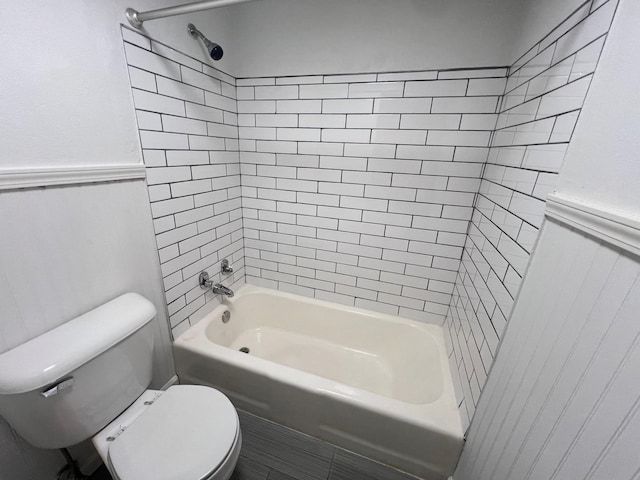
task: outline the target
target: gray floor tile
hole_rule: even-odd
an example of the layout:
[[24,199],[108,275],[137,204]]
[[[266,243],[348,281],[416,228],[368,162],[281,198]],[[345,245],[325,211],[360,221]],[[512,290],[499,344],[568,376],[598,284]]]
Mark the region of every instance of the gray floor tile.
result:
[[336,447],[335,455],[333,461],[329,480],[415,480],[417,478],[382,464]]
[[259,463],[292,477],[297,480],[326,480],[328,476],[334,449],[332,445],[295,431],[244,412],[239,412],[243,438],[243,455]]
[[233,474],[230,480],[266,480],[270,470],[269,467],[259,463],[252,459],[241,454]]
[[296,478],[276,470],[271,470],[271,471],[268,477],[268,480],[299,480]]

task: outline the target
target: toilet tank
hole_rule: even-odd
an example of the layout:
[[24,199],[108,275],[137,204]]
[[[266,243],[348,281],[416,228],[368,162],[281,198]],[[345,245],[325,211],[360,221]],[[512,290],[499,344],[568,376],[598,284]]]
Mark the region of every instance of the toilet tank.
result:
[[50,331],[0,355],[0,414],[23,437],[34,446],[49,449],[67,447],[90,438],[115,418],[140,396],[150,384],[152,372],[153,336],[151,320],[156,316],[156,310],[152,303],[136,293],[126,293]]

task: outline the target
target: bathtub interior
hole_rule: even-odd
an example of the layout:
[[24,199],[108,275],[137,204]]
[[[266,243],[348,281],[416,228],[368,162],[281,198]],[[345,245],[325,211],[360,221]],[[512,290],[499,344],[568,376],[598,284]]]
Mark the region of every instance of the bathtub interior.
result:
[[[177,372],[181,382],[208,385],[222,391],[241,409],[425,479],[443,480],[453,473],[463,445],[463,434],[446,355],[442,327],[245,284],[232,299],[228,299],[175,340],[173,347]],[[229,322],[223,323],[225,309],[231,313]],[[249,355],[239,352],[240,347],[249,347]]]
[[235,350],[247,349],[252,356],[290,367],[375,394],[413,404],[425,404],[436,401],[443,394],[444,382],[441,347],[432,326],[393,317],[288,294],[274,294],[263,289],[256,289],[246,285],[236,298],[217,309],[211,315],[220,317],[225,309],[230,310],[231,318],[228,324],[214,318],[207,326],[205,333],[210,342]]

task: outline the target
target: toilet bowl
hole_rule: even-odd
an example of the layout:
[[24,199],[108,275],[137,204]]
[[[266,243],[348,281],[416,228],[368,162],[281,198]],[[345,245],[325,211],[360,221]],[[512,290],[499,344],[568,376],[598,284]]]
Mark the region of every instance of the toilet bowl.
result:
[[241,447],[241,435],[237,413],[229,400],[221,393],[209,387],[185,385],[171,387],[165,392],[153,390],[148,390],[122,414],[92,438],[93,443],[112,476],[114,480],[226,480],[232,475]]
[[209,387],[190,385],[173,386],[165,391],[150,390],[154,344],[153,320],[157,314],[154,305],[137,293],[126,293],[104,304],[0,355],[0,414],[23,438],[36,447],[49,449],[64,448],[91,439],[115,480],[227,480],[234,470],[242,444],[238,415],[230,401],[221,392]]

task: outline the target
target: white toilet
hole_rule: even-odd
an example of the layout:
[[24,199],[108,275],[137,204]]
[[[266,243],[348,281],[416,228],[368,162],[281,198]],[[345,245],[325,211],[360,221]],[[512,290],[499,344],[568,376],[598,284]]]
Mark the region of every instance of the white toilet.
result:
[[151,321],[157,315],[153,304],[138,294],[127,293],[38,337],[0,355],[0,413],[18,433],[34,446],[42,448],[64,448],[91,438],[98,452],[115,480],[227,480],[234,470],[241,447],[241,434],[237,412],[229,400],[221,393],[209,387],[185,385],[171,387],[165,391],[147,390],[152,372],[153,335]]

